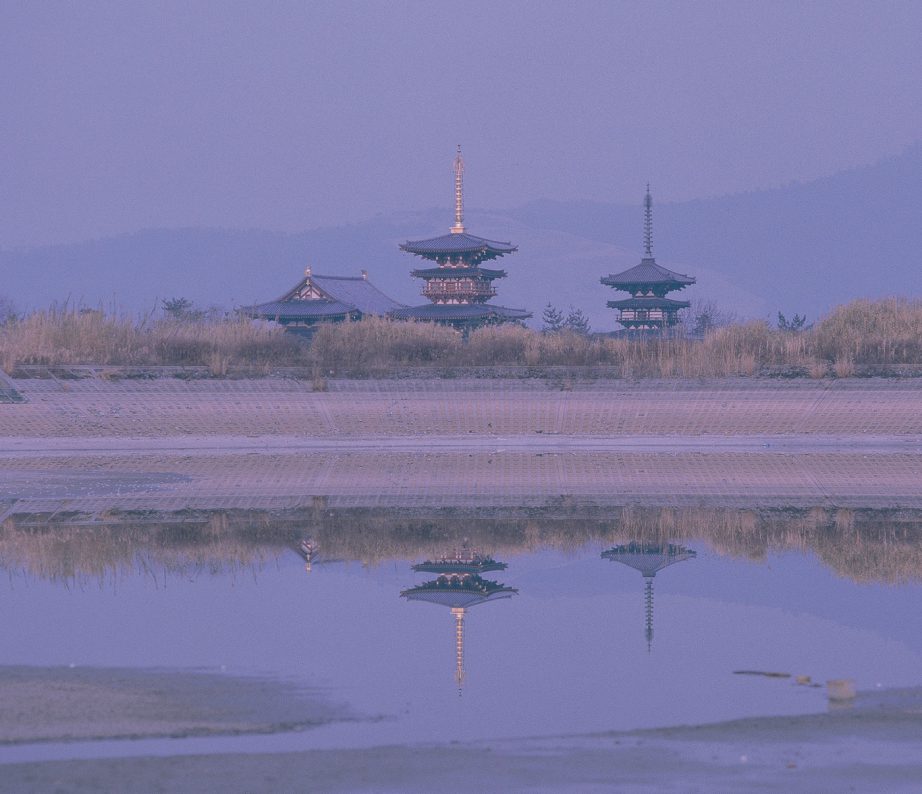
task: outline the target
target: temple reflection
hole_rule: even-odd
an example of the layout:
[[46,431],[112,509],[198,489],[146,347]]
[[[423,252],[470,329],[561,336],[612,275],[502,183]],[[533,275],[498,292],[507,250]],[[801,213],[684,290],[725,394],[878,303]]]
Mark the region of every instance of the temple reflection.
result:
[[399,595],[409,600],[422,601],[449,607],[455,619],[455,651],[456,657],[455,678],[460,696],[465,676],[464,665],[464,620],[467,609],[489,602],[512,597],[519,591],[495,581],[484,579],[481,574],[506,569],[507,565],[492,558],[466,549],[462,549],[448,555],[411,566],[414,571],[438,574],[437,578],[402,591]]
[[305,564],[305,571],[310,575],[315,565],[320,565],[345,562],[345,559],[336,559],[330,558],[322,554],[318,545],[312,538],[308,537],[303,539],[297,544],[292,547],[296,554],[304,560]]
[[617,546],[600,554],[603,558],[624,564],[640,572],[644,579],[644,598],[645,632],[648,653],[652,650],[654,632],[653,623],[653,580],[658,572],[671,565],[696,557],[698,553],[683,546],[671,544],[647,544],[633,541],[628,544]]

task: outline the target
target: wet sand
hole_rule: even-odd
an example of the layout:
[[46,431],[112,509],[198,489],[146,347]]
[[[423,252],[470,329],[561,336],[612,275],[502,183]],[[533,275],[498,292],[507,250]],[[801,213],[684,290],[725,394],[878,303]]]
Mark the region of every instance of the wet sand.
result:
[[922,773],[922,689],[860,694],[853,705],[814,715],[749,719],[710,725],[580,736],[568,736],[443,745],[399,746],[278,753],[190,755],[18,763],[0,765],[0,792],[130,792],[379,791],[484,790],[488,791],[595,790],[644,791],[749,791],[756,789],[784,791],[917,792]]
[[349,717],[349,711],[330,703],[318,693],[305,692],[276,681],[210,673],[155,670],[15,666],[0,668],[0,746],[40,742],[57,742],[247,734],[297,730]]

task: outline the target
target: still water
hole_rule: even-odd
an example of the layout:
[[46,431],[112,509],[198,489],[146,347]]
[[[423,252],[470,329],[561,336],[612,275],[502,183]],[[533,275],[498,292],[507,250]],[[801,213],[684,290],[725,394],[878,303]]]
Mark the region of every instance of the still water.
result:
[[[316,524],[247,517],[232,528],[233,544],[215,540],[213,515],[176,531],[169,523],[145,528],[13,526],[4,530],[1,561],[5,575],[0,597],[0,665],[198,669],[247,676],[267,676],[320,690],[360,719],[321,726],[299,735],[187,742],[192,749],[287,749],[569,734],[725,720],[744,716],[825,711],[825,688],[795,683],[798,675],[823,684],[829,678],[854,678],[859,689],[919,685],[922,668],[922,596],[916,516],[867,512],[847,520],[801,511],[793,517],[724,510],[721,533],[707,531],[708,514],[655,516],[647,526],[643,515],[587,524],[577,509],[569,517],[489,520],[403,519],[398,510],[370,529],[342,516]],[[75,757],[90,751],[64,745],[33,752],[33,756]],[[791,678],[739,675],[737,671],[779,672]]]

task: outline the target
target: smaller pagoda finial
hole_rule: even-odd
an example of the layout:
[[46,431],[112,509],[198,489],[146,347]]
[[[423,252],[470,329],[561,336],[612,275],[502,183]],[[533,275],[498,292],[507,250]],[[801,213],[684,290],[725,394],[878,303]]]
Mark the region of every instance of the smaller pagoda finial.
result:
[[456,620],[456,666],[455,677],[458,688],[459,695],[461,694],[462,686],[464,679],[463,656],[463,624],[465,612],[464,608],[453,607],[451,611]]
[[463,182],[464,162],[461,151],[461,145],[458,143],[456,158],[455,156],[453,167],[455,179],[455,221],[450,230],[453,234],[465,232],[465,228],[463,224]]
[[645,258],[653,258],[652,248],[653,228],[653,202],[649,183],[647,183],[644,204],[644,254]]
[[305,276],[307,277],[311,277],[312,273],[312,268],[309,264],[305,269]]
[[645,577],[645,634],[648,653],[652,652],[653,632],[653,576]]

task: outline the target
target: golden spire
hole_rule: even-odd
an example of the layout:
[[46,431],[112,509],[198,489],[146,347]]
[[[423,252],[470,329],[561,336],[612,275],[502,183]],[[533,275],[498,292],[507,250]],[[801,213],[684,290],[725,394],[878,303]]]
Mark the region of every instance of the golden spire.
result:
[[462,157],[460,144],[458,144],[456,158],[455,156],[453,167],[455,178],[455,223],[450,229],[451,233],[455,234],[464,232],[465,228],[463,224],[463,182],[464,162]]
[[463,623],[465,612],[465,608],[453,607],[451,611],[456,620],[456,667],[455,676],[458,687],[458,691],[460,696],[464,678],[463,659]]

